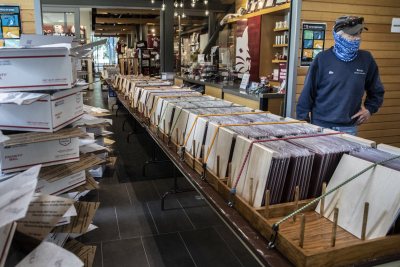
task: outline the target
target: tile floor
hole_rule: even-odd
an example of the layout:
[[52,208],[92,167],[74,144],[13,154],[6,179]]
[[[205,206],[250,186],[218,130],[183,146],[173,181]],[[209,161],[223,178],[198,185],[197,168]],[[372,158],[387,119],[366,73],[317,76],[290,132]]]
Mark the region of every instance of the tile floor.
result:
[[[100,189],[92,192],[84,198],[88,201],[100,201],[101,203],[93,222],[100,228],[83,236],[80,240],[85,243],[97,245],[97,250],[94,267],[121,266],[230,266],[260,266],[259,264],[201,197],[194,191],[176,195],[170,195],[166,202],[166,210],[161,212],[160,203],[160,196],[172,187],[174,170],[170,163],[153,165],[148,165],[146,178],[142,174],[142,167],[145,161],[151,158],[152,150],[152,139],[140,128],[138,134],[132,135],[128,144],[126,140],[127,133],[131,130],[127,123],[126,131],[122,132],[122,123],[129,116],[121,111],[117,117],[113,116],[113,126],[109,129],[114,132],[114,153],[117,159],[114,169],[108,169],[100,183]],[[97,88],[93,94],[89,93],[85,96],[87,103],[100,107],[105,107],[103,95]],[[181,187],[186,188],[190,187],[183,177],[179,177],[178,182]],[[163,158],[159,150],[156,156]]]

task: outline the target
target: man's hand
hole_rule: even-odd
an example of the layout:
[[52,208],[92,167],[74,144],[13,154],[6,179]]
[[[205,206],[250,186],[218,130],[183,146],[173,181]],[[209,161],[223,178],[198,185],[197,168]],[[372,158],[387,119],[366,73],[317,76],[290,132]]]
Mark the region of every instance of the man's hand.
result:
[[357,118],[357,120],[356,124],[359,125],[364,123],[368,121],[371,116],[370,112],[366,108],[362,106],[359,112],[352,116],[351,119],[353,119]]

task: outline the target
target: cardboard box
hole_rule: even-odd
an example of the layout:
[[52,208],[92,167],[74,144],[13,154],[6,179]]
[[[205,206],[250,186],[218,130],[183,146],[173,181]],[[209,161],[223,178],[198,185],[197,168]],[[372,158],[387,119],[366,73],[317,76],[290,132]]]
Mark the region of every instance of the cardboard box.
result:
[[10,139],[0,144],[0,172],[9,173],[27,169],[31,166],[41,164],[44,166],[48,166],[66,163],[70,162],[79,161],[79,137],[86,135],[79,129],[72,128],[68,129],[63,129],[55,133],[28,133],[9,135]]
[[39,178],[35,193],[58,195],[67,192],[81,185],[86,184],[86,170],[105,162],[105,160],[101,158],[94,155],[82,155],[79,161],[55,166],[46,167],[42,168],[39,177]]
[[[19,93],[0,93],[0,115],[0,130],[7,130],[47,132],[54,132],[81,118],[84,112],[83,107],[83,97],[81,91],[82,87],[78,87],[71,89],[58,91],[53,93],[44,94],[32,93],[28,93],[22,94],[26,100],[20,105],[14,102],[10,102],[8,98],[20,95]],[[31,96],[32,100],[28,100]]]
[[13,91],[55,90],[60,89],[70,88],[74,86],[77,77],[76,72],[75,58],[70,56],[70,50],[65,47],[38,47],[36,48],[6,48],[0,49],[0,92]]

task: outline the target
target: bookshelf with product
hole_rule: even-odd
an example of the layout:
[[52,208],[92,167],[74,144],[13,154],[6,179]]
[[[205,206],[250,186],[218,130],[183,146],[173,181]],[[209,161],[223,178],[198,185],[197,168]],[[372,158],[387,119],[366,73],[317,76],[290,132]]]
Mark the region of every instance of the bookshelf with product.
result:
[[[236,9],[242,8],[244,10],[245,14],[228,19],[228,24],[239,24],[244,21],[259,17],[261,20],[259,32],[261,37],[259,51],[259,77],[267,77],[271,85],[275,86],[279,86],[286,80],[288,56],[289,44],[289,23],[291,3],[285,0],[267,0],[263,1],[257,0],[247,0],[237,2]],[[255,78],[252,75],[252,80]]]

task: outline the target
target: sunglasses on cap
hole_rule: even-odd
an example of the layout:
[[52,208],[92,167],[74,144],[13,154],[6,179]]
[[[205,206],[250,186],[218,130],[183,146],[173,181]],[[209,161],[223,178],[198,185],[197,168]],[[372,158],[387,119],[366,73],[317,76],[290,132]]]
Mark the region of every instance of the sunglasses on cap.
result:
[[364,18],[362,17],[348,16],[344,16],[339,18],[335,21],[334,31],[337,32],[343,30],[343,31],[352,35],[359,34],[361,33],[363,29],[369,30],[364,26]]

